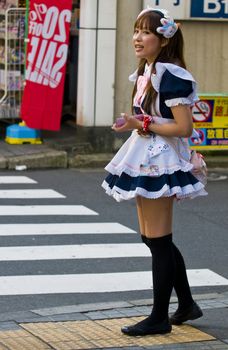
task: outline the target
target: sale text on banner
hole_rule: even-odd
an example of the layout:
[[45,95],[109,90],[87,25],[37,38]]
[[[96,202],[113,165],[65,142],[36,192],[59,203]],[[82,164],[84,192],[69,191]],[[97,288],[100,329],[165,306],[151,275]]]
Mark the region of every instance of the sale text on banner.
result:
[[199,101],[193,106],[192,111],[194,126],[199,134],[199,138],[190,138],[190,145],[195,149],[210,149],[214,150],[219,149],[228,149],[228,95],[212,96],[214,95],[201,95]]
[[21,117],[29,127],[37,129],[55,130],[59,130],[61,119],[63,95],[67,56],[68,55],[69,35],[71,16],[72,0],[62,0],[58,1],[52,0],[30,0],[28,31],[28,38],[26,68],[26,81],[21,108]]

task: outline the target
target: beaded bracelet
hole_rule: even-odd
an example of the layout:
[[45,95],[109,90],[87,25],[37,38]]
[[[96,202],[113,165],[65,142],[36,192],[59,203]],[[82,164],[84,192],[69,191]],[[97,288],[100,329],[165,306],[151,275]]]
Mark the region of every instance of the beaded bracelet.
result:
[[142,128],[144,132],[150,132],[149,127],[149,126],[153,121],[153,117],[148,115],[144,115],[143,121],[143,125]]

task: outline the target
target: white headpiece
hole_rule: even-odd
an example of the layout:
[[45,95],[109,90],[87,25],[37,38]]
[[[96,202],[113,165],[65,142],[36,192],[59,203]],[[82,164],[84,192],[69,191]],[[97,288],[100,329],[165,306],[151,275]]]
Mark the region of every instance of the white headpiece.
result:
[[144,14],[151,11],[160,13],[165,17],[162,17],[160,21],[162,25],[162,26],[157,28],[156,31],[160,34],[164,36],[166,38],[172,38],[178,29],[178,27],[177,23],[174,22],[173,18],[169,15],[168,11],[164,9],[160,9],[152,8],[148,7],[140,12],[137,18],[137,19]]

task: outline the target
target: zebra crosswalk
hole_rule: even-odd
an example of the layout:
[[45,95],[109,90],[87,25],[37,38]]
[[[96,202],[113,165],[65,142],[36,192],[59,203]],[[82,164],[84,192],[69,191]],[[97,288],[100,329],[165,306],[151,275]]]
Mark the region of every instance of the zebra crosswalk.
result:
[[48,216],[55,215],[97,215],[99,214],[94,211],[89,209],[84,206],[80,205],[22,205],[12,206],[9,205],[5,206],[0,206],[0,216],[13,216],[44,215],[50,215]]
[[136,257],[145,257],[150,256],[149,250],[145,246],[141,244],[134,243],[132,244],[94,244],[72,245],[29,246],[27,247],[0,247],[0,261],[17,261],[44,260],[55,260],[70,259],[74,260],[79,259],[96,259],[113,258]]
[[[62,203],[67,196],[52,189],[25,189],[21,190],[9,188],[0,191],[0,199],[7,199],[7,205],[0,205],[0,216],[4,217],[15,216],[23,216],[25,223],[18,223],[0,224],[0,237],[11,237],[10,246],[0,247],[0,264],[8,262],[15,263],[24,263],[41,262],[44,267],[42,273],[24,274],[17,271],[19,275],[0,275],[0,295],[3,296],[78,293],[107,293],[135,291],[152,289],[151,271],[145,271],[139,264],[135,270],[133,264],[129,269],[124,265],[118,265],[119,271],[97,271],[95,267],[99,264],[104,265],[105,259],[111,259],[113,267],[118,259],[139,258],[146,258],[150,256],[148,248],[140,243],[111,243],[107,241],[116,234],[129,235],[136,235],[136,231],[126,226],[116,222],[99,222],[99,213],[82,205],[67,205]],[[208,269],[194,269],[188,271],[190,285],[195,287],[228,285],[228,280],[215,272]],[[96,261],[90,265],[95,269],[89,273],[80,272],[73,274],[66,270],[64,274],[51,274],[45,273],[45,267],[49,265],[50,261],[55,261],[62,265],[68,260],[85,262]],[[60,235],[71,235],[84,238],[87,234],[100,235],[105,238],[103,243],[89,244],[85,242],[81,244],[66,244],[63,237],[63,243],[56,245],[52,242]],[[26,238],[37,236],[36,242],[43,236],[50,235],[52,243],[45,245],[12,245],[13,240],[18,243],[18,237]],[[9,185],[16,184],[30,184],[37,185],[37,181],[24,176],[0,176],[0,183]],[[61,216],[66,216],[63,223],[50,222],[41,224],[36,217],[50,216],[49,221],[56,215]],[[55,201],[55,205],[28,205],[28,199],[43,199],[48,198]],[[74,217],[74,221],[78,221],[77,217],[82,216],[97,219],[93,222],[66,222],[69,215]],[[10,205],[9,201],[15,198],[24,199],[23,205]],[[32,222],[26,223],[28,216],[32,217]]]
[[[147,271],[142,271],[138,272],[103,273],[77,274],[47,275],[14,276],[4,276],[0,277],[0,295],[25,295],[78,293],[98,293],[117,292],[138,291],[147,290],[152,288],[151,277],[151,272]],[[188,270],[188,275],[191,287],[195,287],[228,285],[228,280],[207,269],[200,270]]]
[[14,199],[21,198],[19,199],[43,198],[47,199],[48,198],[65,198],[65,196],[51,189],[36,189],[30,190],[26,189],[14,190],[9,189],[11,190],[0,190],[0,198],[9,199]]
[[35,184],[38,183],[34,180],[26,176],[14,176],[10,175],[12,176],[0,176],[0,184]]
[[[94,234],[123,234],[136,233],[135,231],[125,226],[118,223],[112,222],[95,222],[91,223],[53,223],[41,224],[37,223],[31,224],[4,224],[0,225],[0,236],[17,236],[26,235],[30,236],[39,235],[68,235],[75,234],[73,235]],[[80,209],[80,216],[88,208],[77,208],[78,210]],[[95,212],[89,211],[91,214],[96,215]],[[63,210],[61,213],[63,214]]]

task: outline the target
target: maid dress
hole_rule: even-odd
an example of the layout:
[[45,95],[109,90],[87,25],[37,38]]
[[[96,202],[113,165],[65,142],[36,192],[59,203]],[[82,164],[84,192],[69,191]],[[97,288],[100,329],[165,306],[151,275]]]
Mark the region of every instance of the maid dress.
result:
[[[158,135],[154,133],[148,137],[143,137],[138,134],[137,130],[133,130],[130,136],[105,168],[109,173],[103,182],[102,185],[108,195],[112,196],[118,202],[131,199],[140,196],[151,199],[174,196],[178,199],[193,198],[199,196],[207,195],[204,184],[192,174],[192,170],[193,166],[190,162],[191,153],[187,139],[180,137],[166,137]],[[156,74],[151,74],[152,64],[145,66],[144,74],[138,77],[136,70],[128,79],[137,84],[137,91],[133,102],[134,114],[140,114],[145,113],[143,109],[143,103],[145,96],[145,87],[150,79],[153,86],[157,93],[155,106],[156,116],[152,106],[151,111],[154,123],[160,124],[167,123],[173,123],[174,119],[170,107],[176,106],[180,104],[192,106],[198,99],[196,92],[196,82],[190,73],[186,70],[174,64],[157,62],[155,66]],[[196,131],[193,130],[195,138],[197,135]]]

